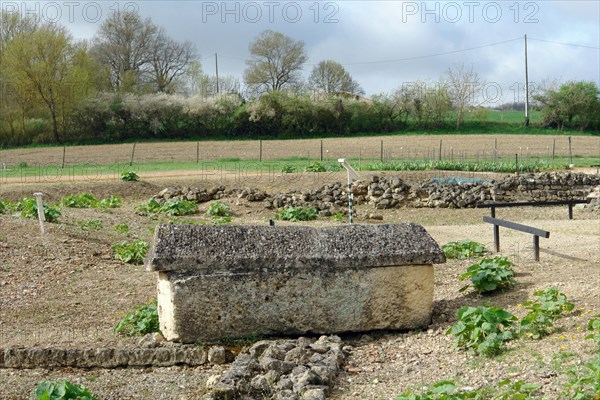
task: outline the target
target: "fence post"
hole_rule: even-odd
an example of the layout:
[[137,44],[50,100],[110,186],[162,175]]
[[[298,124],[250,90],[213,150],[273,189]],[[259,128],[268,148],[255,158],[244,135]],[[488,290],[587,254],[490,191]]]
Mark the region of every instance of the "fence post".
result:
[[263,152],[262,145],[262,140],[259,140],[259,161],[262,162],[262,150]]
[[136,143],[134,142],[133,144],[129,166],[132,166],[134,158],[135,149],[136,147]]
[[569,165],[573,165],[572,156],[571,136],[568,137],[569,156]]
[[441,161],[442,159],[442,139],[440,139],[439,150],[438,156],[438,160]]
[[323,140],[320,140],[320,160],[322,163],[323,159]]
[[497,138],[495,138],[494,141],[494,157],[493,155],[494,160],[493,161],[495,165],[497,162]]
[[62,164],[61,168],[64,168],[65,164],[66,152],[66,146],[63,146],[63,151]]
[[383,163],[383,140],[381,140],[380,145],[380,159]]
[[196,151],[196,163],[199,163],[199,142],[197,142]]

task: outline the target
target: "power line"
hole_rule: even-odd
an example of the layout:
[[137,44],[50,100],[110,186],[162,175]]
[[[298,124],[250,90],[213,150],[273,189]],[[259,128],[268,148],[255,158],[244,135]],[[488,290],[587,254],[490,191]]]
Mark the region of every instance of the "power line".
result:
[[596,47],[587,45],[576,44],[560,42],[553,41],[540,39],[530,37],[529,39],[532,40],[549,43],[561,45],[576,47],[587,48],[591,49],[600,50],[600,47]]
[[404,58],[389,60],[373,61],[361,62],[347,63],[343,63],[343,65],[360,65],[373,64],[388,63],[392,63],[422,59],[436,57],[440,56],[453,54],[475,50],[483,48],[490,47],[519,40],[522,40],[522,36],[517,38],[511,39],[503,41],[462,49],[445,52],[438,53],[419,56],[408,57]]

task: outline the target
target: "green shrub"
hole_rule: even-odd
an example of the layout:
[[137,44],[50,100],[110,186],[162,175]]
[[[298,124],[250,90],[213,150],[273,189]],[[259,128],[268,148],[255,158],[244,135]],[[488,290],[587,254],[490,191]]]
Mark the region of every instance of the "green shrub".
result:
[[466,239],[461,241],[453,242],[448,243],[442,246],[442,249],[447,258],[452,259],[465,259],[484,256],[486,252],[486,250],[483,244]]
[[102,228],[103,224],[101,220],[97,219],[91,219],[87,221],[78,221],[77,223],[82,230],[98,230]]
[[[470,279],[474,288],[481,293],[491,292],[503,288],[512,288],[517,283],[513,278],[514,272],[511,268],[513,264],[504,257],[496,257],[492,258],[487,258],[483,259],[479,262],[472,265],[468,268],[466,273],[462,274],[459,278],[461,280]],[[470,286],[468,285],[460,289],[461,292],[467,289]]]
[[139,176],[134,172],[125,170],[127,171],[122,171],[121,176],[121,180],[124,181],[129,181],[134,182],[139,180]]
[[219,201],[215,201],[210,204],[206,212],[207,215],[213,217],[231,217],[232,213],[230,207],[226,204]]
[[[38,217],[37,203],[36,199],[26,197],[17,203],[15,207],[17,211],[20,211],[21,216],[27,218],[33,218],[37,219]],[[48,222],[57,222],[61,215],[61,212],[57,208],[44,204],[44,210],[45,220]]]
[[3,201],[0,201],[0,214],[1,214],[7,211],[7,207]]
[[81,194],[65,196],[61,201],[62,205],[67,207],[74,208],[92,208],[97,207],[98,201],[92,194],[88,193],[81,193]]
[[115,333],[123,333],[130,336],[139,335],[144,335],[148,333],[159,332],[159,318],[157,306],[157,300],[153,299],[149,304],[134,307],[135,312],[128,312],[118,324],[114,328]]
[[113,195],[112,195],[108,198],[106,198],[99,201],[98,206],[101,208],[117,208],[122,206],[122,200],[119,196]]
[[310,164],[305,167],[305,172],[325,172],[328,170],[327,169],[324,165],[317,161],[314,162]]
[[294,207],[289,207],[280,211],[276,216],[277,219],[282,220],[295,222],[300,221],[306,221],[313,220],[317,219],[318,215],[317,210],[311,207],[306,208]]
[[599,347],[600,345],[600,314],[599,314],[592,316],[587,326],[588,331],[589,331],[593,332],[591,333],[584,338],[586,339],[590,339],[594,341]]
[[492,308],[484,306],[475,307],[463,306],[457,312],[457,322],[447,330],[446,334],[451,334],[456,337],[455,342],[455,347],[460,347],[477,354],[490,355],[498,354],[503,343],[510,340],[514,337],[512,330],[514,326],[514,322],[517,318],[509,312],[500,308]]
[[137,240],[133,242],[128,242],[126,241],[114,244],[111,249],[114,251],[114,258],[126,263],[139,264],[143,264],[144,259],[147,253],[148,247],[149,247],[148,243],[141,240]]
[[88,389],[81,385],[77,385],[65,380],[66,381],[52,382],[46,381],[39,383],[33,395],[33,399],[38,400],[96,400]]
[[574,304],[568,301],[566,296],[558,288],[550,288],[543,290],[538,290],[534,292],[535,300],[528,300],[522,304],[528,310],[528,314],[522,319],[520,325],[522,333],[534,339],[538,339],[547,335],[551,332],[554,322],[560,318],[564,312],[569,312],[574,308]]

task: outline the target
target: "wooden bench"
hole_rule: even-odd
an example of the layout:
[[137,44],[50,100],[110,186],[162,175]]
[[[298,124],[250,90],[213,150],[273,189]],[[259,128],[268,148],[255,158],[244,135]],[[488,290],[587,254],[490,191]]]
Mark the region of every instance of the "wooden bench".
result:
[[549,206],[568,205],[568,213],[569,219],[573,220],[573,206],[576,204],[584,204],[588,203],[588,200],[560,200],[558,201],[548,201],[526,202],[497,203],[477,204],[475,208],[490,208],[491,212],[491,217],[494,218],[496,217],[495,210],[497,208],[516,207],[531,206]]
[[523,232],[533,234],[533,243],[534,257],[535,261],[539,261],[539,237],[549,238],[551,232],[533,227],[487,216],[483,216],[483,222],[494,224],[494,237],[495,251],[500,252],[499,228],[500,226]]

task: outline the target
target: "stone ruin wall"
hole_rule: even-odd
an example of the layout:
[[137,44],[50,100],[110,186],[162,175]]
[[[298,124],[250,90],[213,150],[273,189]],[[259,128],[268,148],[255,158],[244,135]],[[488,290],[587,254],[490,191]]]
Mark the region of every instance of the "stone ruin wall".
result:
[[[573,199],[585,199],[600,183],[600,176],[581,173],[561,172],[513,175],[501,179],[478,182],[439,182],[433,179],[420,183],[409,184],[397,176],[387,176],[373,175],[365,180],[360,180],[353,183],[354,204],[368,204],[377,209],[384,209],[410,207],[419,208],[471,208],[479,204],[498,202],[533,201],[549,201]],[[348,198],[346,185],[338,182],[322,186],[315,190],[294,190],[284,193],[268,193],[262,190],[247,188],[227,188],[223,186],[206,189],[178,188],[166,188],[154,197],[161,203],[169,199],[188,199],[199,203],[233,197],[250,202],[262,202],[267,209],[279,210],[288,207],[315,207],[323,217],[347,211]]]

